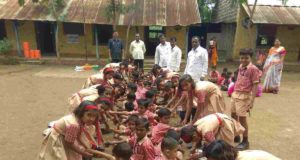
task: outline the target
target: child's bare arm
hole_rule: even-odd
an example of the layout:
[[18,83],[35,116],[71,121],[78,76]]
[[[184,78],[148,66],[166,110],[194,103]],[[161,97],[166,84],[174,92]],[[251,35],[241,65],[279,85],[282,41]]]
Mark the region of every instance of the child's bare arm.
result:
[[181,104],[182,104],[185,99],[186,101],[186,97],[184,96],[182,96],[178,101],[170,110],[173,111]]
[[130,115],[132,113],[125,111],[120,111],[122,112],[116,111],[109,111],[110,114],[114,114],[123,115]]
[[104,158],[108,160],[115,160],[115,157],[109,154],[99,151],[91,149],[88,149],[88,152],[94,155],[95,157],[100,158]]
[[112,131],[118,134],[125,134],[125,132],[121,130],[116,129],[112,129]]
[[112,145],[122,143],[129,142],[126,140],[122,140],[118,141],[115,141],[105,142],[106,145]]
[[188,119],[189,115],[190,116],[192,109],[193,104],[193,100],[192,97],[189,97],[187,101],[186,114],[184,119],[182,123],[185,124],[187,123]]
[[87,149],[81,148],[77,145],[74,143],[72,143],[66,142],[66,147],[68,147],[75,151],[76,152],[84,156],[88,157],[92,157],[94,155],[90,153],[89,153]]

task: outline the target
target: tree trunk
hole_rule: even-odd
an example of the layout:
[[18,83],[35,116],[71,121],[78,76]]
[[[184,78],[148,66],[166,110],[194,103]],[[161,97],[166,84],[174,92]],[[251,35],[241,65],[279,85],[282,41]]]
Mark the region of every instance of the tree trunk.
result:
[[22,53],[21,48],[19,35],[18,26],[16,21],[14,21],[13,24],[13,26],[16,38],[17,52],[19,56],[22,56]]
[[[85,54],[85,58],[86,64],[88,61],[88,53],[87,44],[86,33],[86,29],[85,20],[84,23],[84,44]],[[98,47],[98,44],[96,44],[96,47]]]
[[98,42],[99,44],[98,39],[98,32],[97,27],[93,28],[95,29],[95,35],[93,36],[95,36],[96,50],[96,56],[97,60],[100,60],[99,49]]
[[113,31],[116,31],[116,5],[115,0],[112,0],[113,12]]
[[129,39],[129,34],[131,26],[130,23],[127,27],[126,38],[125,52],[124,54],[126,55],[122,56],[123,57],[126,59],[128,55],[127,51],[128,53],[128,49]]
[[132,24],[133,18],[133,14],[132,17],[131,17],[129,25],[127,26],[126,39],[125,51],[125,55],[122,57],[126,58],[128,55],[128,53],[126,52],[128,52],[129,38],[130,29]]
[[59,30],[59,26],[58,22],[56,22],[55,37],[55,43],[57,58],[59,62],[61,57],[60,55],[59,46],[59,39],[58,34]]
[[[256,8],[257,2],[257,0],[255,0],[255,2],[253,6],[252,10],[251,10],[249,5],[248,2],[246,3],[248,10],[250,14],[249,22],[248,23],[248,28],[247,26],[248,30],[248,34],[250,42],[249,41],[250,47],[251,48],[254,46],[252,38],[253,38],[252,34],[251,33],[252,29],[251,25],[252,27],[252,21],[254,13]],[[255,49],[254,47],[253,49]]]

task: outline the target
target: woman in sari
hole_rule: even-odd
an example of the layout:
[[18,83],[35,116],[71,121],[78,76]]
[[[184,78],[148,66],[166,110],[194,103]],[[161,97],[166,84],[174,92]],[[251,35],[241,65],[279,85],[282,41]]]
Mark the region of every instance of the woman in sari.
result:
[[283,63],[286,52],[285,48],[282,46],[281,45],[281,41],[280,43],[279,39],[275,39],[274,46],[269,51],[269,53],[267,59],[263,68],[264,73],[266,74],[263,86],[263,90],[264,92],[277,94],[279,90],[280,83],[283,66]]
[[210,42],[208,43],[210,43],[209,50],[210,55],[209,56],[212,67],[216,67],[217,65],[218,60],[217,45],[215,38],[216,37],[212,38]]

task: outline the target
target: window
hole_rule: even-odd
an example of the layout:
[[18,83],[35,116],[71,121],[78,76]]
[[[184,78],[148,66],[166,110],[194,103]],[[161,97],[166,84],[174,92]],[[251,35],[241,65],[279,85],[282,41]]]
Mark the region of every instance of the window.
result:
[[257,42],[257,46],[272,46],[274,42],[277,30],[277,26],[275,25],[260,25],[262,26],[258,26],[258,33]]
[[84,35],[84,25],[80,23],[63,23],[63,30],[64,34],[69,35],[67,34],[76,35]]
[[164,32],[164,27],[160,26],[149,26],[149,33],[148,31],[149,38],[148,36],[149,40],[149,41],[153,41],[157,42],[159,40],[157,40],[159,35],[164,33],[165,31]]
[[4,20],[0,20],[0,40],[2,40],[6,37],[6,33]]
[[95,33],[97,33],[98,41],[98,45],[107,45],[108,42],[111,37],[112,37],[113,29],[112,25],[94,25],[93,28],[93,43],[95,46],[96,42]]

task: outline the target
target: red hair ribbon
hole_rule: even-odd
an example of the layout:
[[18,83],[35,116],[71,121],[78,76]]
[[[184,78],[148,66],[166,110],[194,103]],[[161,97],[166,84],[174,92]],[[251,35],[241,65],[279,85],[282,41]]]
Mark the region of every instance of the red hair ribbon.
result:
[[192,136],[184,135],[182,135],[181,138],[185,143],[190,143],[192,140]]
[[107,97],[103,97],[98,100],[100,101],[109,101],[107,102],[111,103],[111,99]]
[[111,68],[105,68],[104,70],[104,74],[108,74],[109,72],[113,72],[115,71]]
[[87,105],[86,107],[85,105],[85,110],[97,110],[99,108],[97,106],[93,105]]

